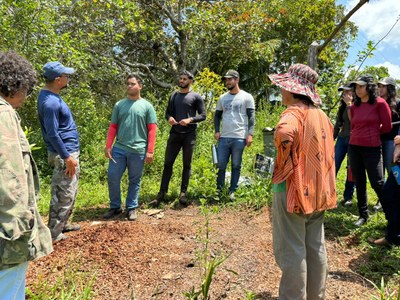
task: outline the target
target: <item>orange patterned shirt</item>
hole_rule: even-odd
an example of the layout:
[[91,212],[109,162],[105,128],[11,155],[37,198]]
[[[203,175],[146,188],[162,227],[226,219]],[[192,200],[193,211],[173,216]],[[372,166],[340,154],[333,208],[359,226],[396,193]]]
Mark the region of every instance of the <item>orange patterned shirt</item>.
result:
[[288,107],[282,114],[278,124],[275,129],[274,143],[277,150],[277,156],[274,167],[274,171],[272,181],[275,184],[281,183],[286,180],[287,194],[287,210],[291,213],[298,213],[309,214],[318,211],[322,211],[336,207],[336,193],[333,132],[333,127],[329,119],[321,109],[312,106],[308,106],[300,102]]

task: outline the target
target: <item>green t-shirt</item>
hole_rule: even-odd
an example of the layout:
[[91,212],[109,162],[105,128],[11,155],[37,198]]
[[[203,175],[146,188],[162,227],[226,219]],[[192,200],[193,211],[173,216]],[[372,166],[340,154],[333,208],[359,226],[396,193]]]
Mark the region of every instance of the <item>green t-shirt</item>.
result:
[[115,105],[112,113],[111,122],[118,125],[117,137],[114,146],[133,153],[142,154],[146,152],[148,140],[148,132],[147,125],[157,123],[156,113],[151,103],[144,99],[132,100],[126,98],[117,102]]
[[278,184],[272,184],[272,190],[274,193],[285,192],[286,192],[286,181],[284,181]]

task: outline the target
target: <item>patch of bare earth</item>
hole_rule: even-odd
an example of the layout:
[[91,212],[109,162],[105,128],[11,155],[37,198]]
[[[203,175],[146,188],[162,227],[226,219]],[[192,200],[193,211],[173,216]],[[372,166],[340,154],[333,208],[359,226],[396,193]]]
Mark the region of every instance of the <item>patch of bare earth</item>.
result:
[[[185,299],[182,293],[195,287],[197,291],[200,287],[200,270],[201,264],[196,258],[196,253],[202,249],[204,244],[198,242],[196,236],[200,228],[204,228],[204,219],[195,205],[179,210],[166,210],[160,219],[141,213],[137,221],[129,222],[122,217],[118,220],[81,222],[82,229],[78,232],[69,233],[70,238],[55,245],[55,250],[51,255],[30,264],[27,277],[27,285],[32,288],[35,281],[41,276],[51,284],[75,261],[80,270],[95,275],[95,282],[93,287],[95,299]],[[212,217],[211,224],[210,248],[215,255],[225,254],[230,256],[218,270],[211,285],[211,299],[245,299],[247,290],[257,294],[258,299],[277,299],[280,273],[273,257],[270,212],[267,208],[259,212],[241,210],[225,209]],[[329,264],[329,276],[327,284],[327,299],[368,299],[373,290],[363,279],[351,270],[356,262],[360,263],[363,253],[356,249],[341,245],[334,241],[327,241]],[[236,275],[228,270],[236,271]]]

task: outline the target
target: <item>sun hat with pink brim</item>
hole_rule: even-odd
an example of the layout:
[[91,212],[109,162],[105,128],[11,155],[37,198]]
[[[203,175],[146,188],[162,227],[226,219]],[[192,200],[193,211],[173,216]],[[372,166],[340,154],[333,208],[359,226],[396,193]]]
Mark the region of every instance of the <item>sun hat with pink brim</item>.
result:
[[288,69],[287,73],[281,74],[272,74],[268,75],[268,76],[272,83],[292,93],[304,95],[309,97],[316,106],[320,106],[322,102],[316,90],[315,85],[318,80],[318,74],[312,69],[308,66],[303,64],[294,64]]

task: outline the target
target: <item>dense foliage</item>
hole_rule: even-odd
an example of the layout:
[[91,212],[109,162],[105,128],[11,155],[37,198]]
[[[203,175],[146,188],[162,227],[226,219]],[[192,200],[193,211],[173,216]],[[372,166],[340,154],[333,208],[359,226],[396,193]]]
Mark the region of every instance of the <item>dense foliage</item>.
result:
[[[115,102],[124,96],[123,80],[127,73],[138,72],[146,78],[143,96],[152,101],[161,117],[168,96],[175,86],[176,77],[180,70],[186,69],[199,74],[195,88],[205,96],[210,119],[215,100],[223,90],[218,73],[222,74],[229,68],[238,69],[241,74],[241,87],[256,96],[258,110],[264,109],[272,91],[265,74],[284,71],[293,62],[305,62],[308,48],[312,41],[322,41],[344,15],[344,6],[336,6],[335,0],[319,0],[312,3],[306,0],[238,1],[156,0],[150,1],[94,0],[90,1],[76,0],[53,1],[37,0],[6,0],[0,2],[0,50],[13,49],[27,57],[39,72],[44,63],[51,60],[59,60],[77,70],[67,91],[63,91],[63,97],[71,107],[79,129],[82,145],[82,155],[83,177],[90,181],[104,178],[103,171],[98,171],[104,164],[102,149],[112,107]],[[349,23],[320,55],[319,71],[322,75],[319,88],[329,110],[336,93],[338,81],[343,76],[342,69],[349,41],[357,30]],[[29,128],[31,142],[43,148],[36,153],[42,174],[46,173],[46,154],[41,139],[36,113],[36,98],[39,85],[30,100],[20,112],[24,125]]]

